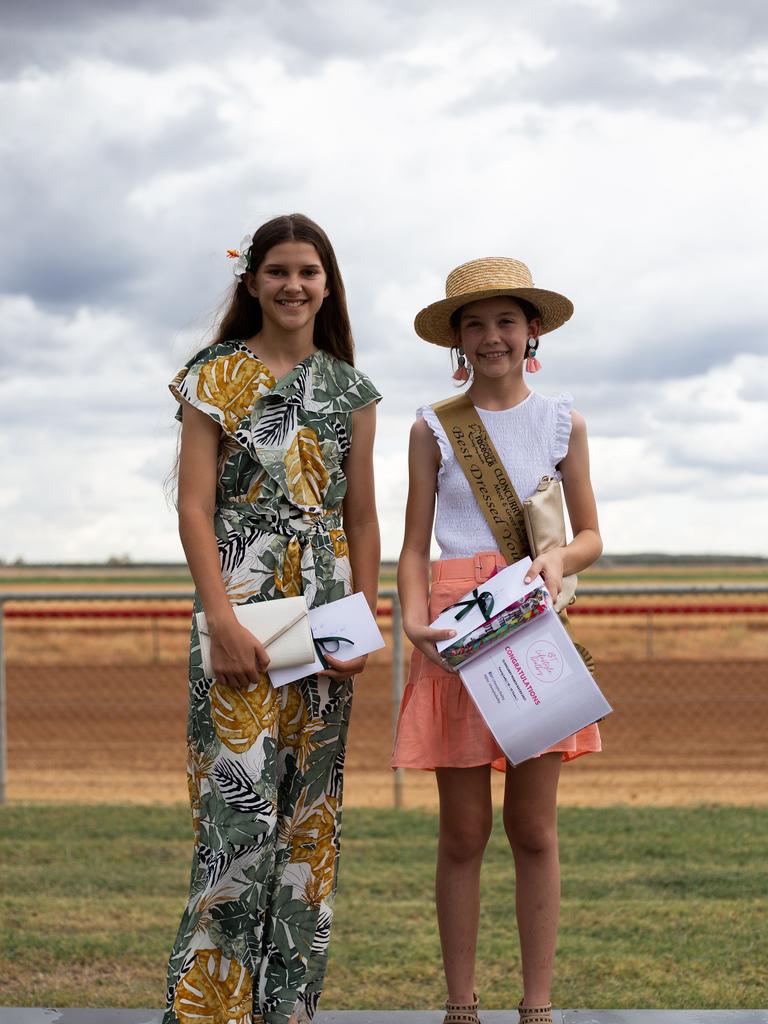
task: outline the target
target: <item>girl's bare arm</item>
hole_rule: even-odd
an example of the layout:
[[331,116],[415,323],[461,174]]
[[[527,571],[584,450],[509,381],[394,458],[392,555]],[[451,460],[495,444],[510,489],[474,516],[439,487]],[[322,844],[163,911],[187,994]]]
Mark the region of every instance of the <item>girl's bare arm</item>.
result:
[[347,489],[343,504],[343,523],[348,542],[355,591],[363,593],[375,615],[377,602],[380,562],[380,534],[376,507],[373,465],[373,447],[376,423],[376,405],[372,403],[353,413],[352,444],[344,464],[344,471],[347,478]]
[[440,461],[440,453],[433,434],[425,420],[419,419],[412,425],[409,447],[409,485],[403,546],[400,554],[397,577],[399,594],[403,612],[403,628],[411,641],[430,661],[443,666],[434,644],[437,640],[446,639],[456,635],[454,630],[434,630],[429,628],[429,569],[431,536],[435,510],[436,484]]
[[211,654],[214,678],[234,687],[243,688],[256,681],[269,662],[266,650],[252,634],[237,622],[227,595],[222,575],[213,523],[215,504],[217,459],[220,430],[216,423],[197,409],[185,402],[182,422],[178,492],[179,532],[189,567],[204,609],[211,636]]
[[[376,405],[372,403],[353,413],[352,443],[344,464],[344,471],[347,478],[347,489],[343,504],[343,524],[348,543],[354,590],[363,593],[374,615],[377,607],[380,560],[380,535],[376,508],[373,466],[373,448],[376,420]],[[332,678],[341,679],[360,673],[367,663],[367,655],[346,662],[326,655],[330,669],[322,673]]]
[[210,626],[234,618],[222,578],[213,524],[216,484],[216,470],[220,429],[212,419],[186,402],[183,408],[178,486],[178,505],[179,531],[186,558]]

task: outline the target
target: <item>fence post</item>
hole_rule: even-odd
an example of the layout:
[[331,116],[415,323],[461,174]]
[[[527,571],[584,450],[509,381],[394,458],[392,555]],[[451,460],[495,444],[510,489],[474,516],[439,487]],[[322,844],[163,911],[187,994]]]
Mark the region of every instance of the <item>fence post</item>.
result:
[[159,635],[159,629],[158,620],[155,616],[151,621],[152,637],[153,661],[156,666],[160,660]]
[[[392,702],[391,710],[392,734],[394,738],[397,721],[403,690],[403,659],[402,620],[401,609],[397,593],[393,591],[392,598]],[[402,806],[403,769],[398,768],[393,771],[393,791],[394,807],[399,810]]]
[[6,800],[7,738],[6,693],[6,684],[4,638],[4,602],[0,599],[0,805],[4,804]]

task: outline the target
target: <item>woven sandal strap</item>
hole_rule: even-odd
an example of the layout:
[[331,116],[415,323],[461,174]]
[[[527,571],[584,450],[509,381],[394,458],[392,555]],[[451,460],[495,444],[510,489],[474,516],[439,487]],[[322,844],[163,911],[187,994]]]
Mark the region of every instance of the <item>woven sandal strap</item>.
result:
[[528,1007],[518,1006],[520,1024],[552,1024],[551,1003],[549,1003],[544,1006],[538,1007]]
[[478,1003],[476,999],[474,1002],[466,1004],[452,1003],[446,1000],[445,1007],[445,1015],[443,1024],[479,1024],[477,1013]]

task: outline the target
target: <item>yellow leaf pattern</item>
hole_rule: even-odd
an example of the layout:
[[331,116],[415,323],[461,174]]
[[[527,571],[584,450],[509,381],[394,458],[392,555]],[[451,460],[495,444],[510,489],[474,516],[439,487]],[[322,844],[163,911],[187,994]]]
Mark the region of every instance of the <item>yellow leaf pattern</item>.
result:
[[309,757],[313,751],[319,749],[323,744],[315,740],[315,735],[324,729],[326,725],[322,718],[311,718],[305,716],[300,734],[297,752],[297,762],[301,771],[307,771]]
[[314,909],[319,908],[323,900],[328,894],[324,877],[319,877],[311,875],[304,886],[303,893],[304,900],[308,905]]
[[333,529],[329,531],[334,551],[335,558],[349,558],[349,550],[347,538],[344,529],[338,529]]
[[189,373],[189,367],[184,365],[173,378],[169,384],[169,388],[175,397],[179,398],[179,390],[182,384]]
[[285,704],[281,711],[278,729],[278,740],[280,748],[287,748],[293,751],[300,771],[306,771],[311,753],[324,745],[314,738],[326,728],[326,722],[320,717],[311,717],[307,708],[298,690],[294,687],[285,687],[283,692],[287,691]]
[[192,812],[193,826],[196,842],[199,838],[199,826],[201,814],[201,782],[210,772],[213,763],[212,759],[200,752],[194,740],[190,739],[187,745],[187,782]]
[[266,478],[266,472],[262,469],[260,473],[258,473],[250,485],[244,499],[248,503],[254,504],[258,498]]
[[241,575],[233,573],[222,572],[222,576],[227,596],[230,602],[234,604],[240,604],[245,603],[258,592],[259,588],[251,581],[243,580]]
[[260,361],[243,352],[236,352],[230,355],[221,356],[204,364],[200,370],[197,386],[197,396],[200,400],[221,410],[224,418],[224,427],[230,433],[235,431],[241,421],[251,410],[261,388],[269,389],[275,385],[274,377]]
[[179,981],[174,995],[173,1008],[181,1024],[250,1024],[253,1004],[252,980],[247,969],[236,961],[227,959],[219,949],[202,949],[197,952],[193,966]]
[[309,506],[319,506],[322,502],[322,496],[329,480],[329,475],[323,460],[315,431],[308,427],[302,427],[297,432],[284,457],[286,476],[286,483],[290,499],[298,505]]
[[282,688],[284,696],[284,702],[279,715],[278,736],[278,747],[297,751],[301,732],[306,716],[304,702],[297,687],[289,685]]
[[282,574],[278,571],[277,563],[274,572],[275,587],[286,597],[292,597],[301,595],[301,550],[297,537],[292,537],[287,545],[283,561]]
[[264,673],[255,687],[247,691],[238,690],[217,682],[210,689],[211,715],[216,734],[230,750],[240,753],[250,748],[263,732],[271,729],[277,719],[279,711],[279,697]]
[[318,902],[328,896],[332,889],[336,857],[336,847],[334,843],[337,808],[337,799],[329,794],[323,802],[308,809],[302,808],[303,814],[297,810],[290,836],[291,863],[306,863],[310,867],[313,880],[312,888]]

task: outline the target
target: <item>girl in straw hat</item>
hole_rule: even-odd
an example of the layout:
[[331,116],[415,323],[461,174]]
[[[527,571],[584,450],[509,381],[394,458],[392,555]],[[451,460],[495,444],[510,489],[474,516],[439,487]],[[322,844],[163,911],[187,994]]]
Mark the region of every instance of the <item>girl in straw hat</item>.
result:
[[[480,866],[492,824],[490,768],[506,771],[503,818],[516,869],[516,910],[521,950],[523,994],[518,1010],[524,1024],[551,1024],[550,996],[559,909],[559,869],[555,797],[562,763],[601,748],[597,725],[585,728],[540,755],[512,768],[456,675],[444,669],[434,644],[456,634],[427,625],[442,611],[506,564],[436,413],[425,405],[412,428],[409,455],[410,479],[404,542],[397,575],[406,632],[415,647],[399,719],[392,766],[435,770],[439,794],[440,818],[436,882],[437,911],[448,994],[444,1024],[477,1024],[477,998],[474,992]],[[523,373],[539,370],[536,354],[541,336],[561,326],[572,315],[572,303],[561,294],[534,287],[527,266],[512,259],[480,259],[456,268],[447,278],[445,299],[431,304],[417,315],[414,328],[424,340],[453,349],[459,362],[454,378],[471,380],[467,393],[502,459],[521,501],[530,496],[543,475],[561,476],[574,540],[533,560],[529,578],[540,572],[554,600],[559,595],[564,575],[580,572],[596,560],[602,549],[590,476],[586,429],[582,416],[571,408],[571,396],[547,397],[530,389]],[[441,558],[432,565],[432,589],[428,589],[429,553],[433,521]]]

